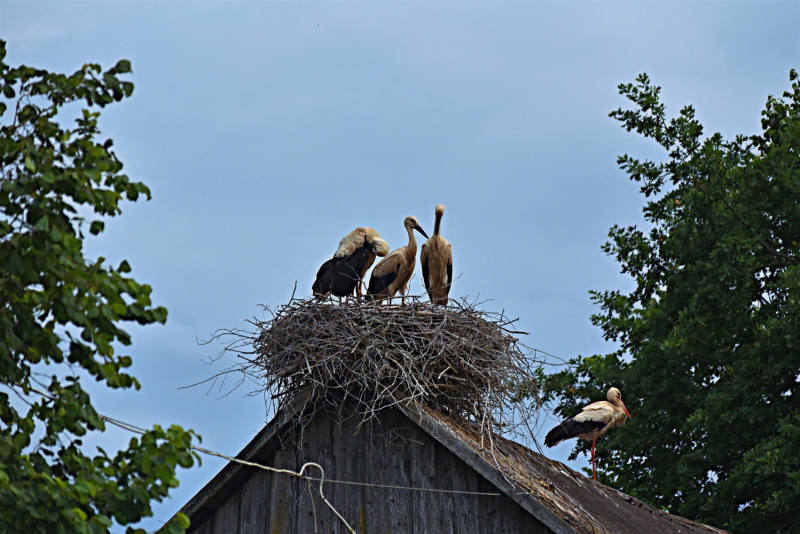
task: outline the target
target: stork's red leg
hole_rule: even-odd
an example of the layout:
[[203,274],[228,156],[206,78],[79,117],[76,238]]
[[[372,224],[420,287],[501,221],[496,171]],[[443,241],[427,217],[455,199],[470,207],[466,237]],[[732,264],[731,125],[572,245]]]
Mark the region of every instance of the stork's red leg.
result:
[[596,437],[593,441],[592,450],[592,458],[593,474],[593,478],[596,482],[595,460],[595,453]]

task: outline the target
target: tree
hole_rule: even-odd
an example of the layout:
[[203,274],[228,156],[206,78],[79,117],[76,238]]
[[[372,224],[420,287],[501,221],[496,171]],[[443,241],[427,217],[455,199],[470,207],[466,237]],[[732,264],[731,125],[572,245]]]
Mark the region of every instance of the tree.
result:
[[[581,404],[603,398],[608,387],[619,387],[634,419],[598,442],[599,480],[670,512],[740,533],[800,533],[800,486],[800,89],[795,71],[791,71],[792,89],[781,98],[769,97],[762,115],[762,134],[725,141],[719,133],[706,138],[691,106],[669,121],[659,91],[643,73],[634,84],[620,84],[619,91],[633,103],[633,109],[620,109],[609,114],[626,128],[656,141],[667,153],[663,162],[641,160],[625,155],[618,158],[619,166],[638,183],[647,200],[643,211],[650,230],[613,226],[604,248],[636,282],[631,293],[616,291],[591,292],[600,309],[591,321],[602,329],[605,339],[621,343],[617,352],[572,360],[575,368],[546,378],[550,397],[559,399],[558,412],[567,417]],[[579,442],[572,454],[585,453],[588,444]]]
[[[151,197],[146,185],[128,179],[108,140],[97,142],[99,112],[89,108],[102,107],[132,95],[133,84],[119,78],[130,71],[130,63],[124,60],[104,73],[96,64],[87,64],[70,76],[22,66],[13,68],[4,63],[7,43],[0,41],[0,173],[0,385],[0,531],[12,533],[106,533],[114,521],[126,526],[152,514],[151,501],[161,501],[177,483],[176,466],[189,467],[197,459],[189,447],[195,434],[175,426],[165,429],[155,426],[113,456],[100,449],[94,457],[84,453],[80,438],[90,431],[103,432],[106,423],[96,411],[78,377],[82,371],[111,388],[139,388],[137,380],[126,372],[132,358],[115,353],[115,345],[130,345],[131,339],[119,323],[132,321],[144,325],[166,321],[166,309],[151,305],[150,288],[125,275],[131,271],[125,260],[116,269],[105,264],[105,259],[87,260],[83,253],[84,230],[96,235],[103,231],[102,217],[119,215],[122,201]],[[63,128],[57,115],[63,107],[82,100],[86,105],[72,130]],[[183,533],[189,519],[182,517],[168,526],[167,532]],[[80,372],[44,375],[53,363]],[[79,216],[79,209],[97,218],[88,223]],[[21,399],[12,404],[11,394]]]

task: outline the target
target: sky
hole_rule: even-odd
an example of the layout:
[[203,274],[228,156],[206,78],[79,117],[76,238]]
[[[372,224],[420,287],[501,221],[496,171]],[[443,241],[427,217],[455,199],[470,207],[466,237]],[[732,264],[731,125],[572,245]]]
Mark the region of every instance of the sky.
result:
[[[642,225],[643,197],[616,164],[618,154],[657,159],[665,157],[654,143],[624,131],[607,113],[627,104],[616,88],[645,71],[659,85],[670,116],[691,103],[708,135],[720,131],[725,137],[758,133],[766,96],[787,90],[789,68],[800,68],[800,1],[534,2],[162,2],[53,2],[0,0],[0,37],[8,41],[6,62],[70,73],[89,61],[108,68],[124,57],[133,63],[134,96],[103,111],[100,123],[131,178],[147,183],[154,199],[124,206],[122,215],[106,222],[106,233],[86,241],[86,256],[129,261],[136,279],[152,285],[154,302],[170,310],[166,326],[132,327],[134,372],[143,386],[137,393],[91,389],[98,412],[141,426],[176,423],[199,432],[208,448],[235,455],[269,420],[262,398],[247,396],[248,388],[179,388],[206,379],[233,360],[211,361],[221,347],[197,343],[218,328],[245,328],[248,317],[262,317],[260,304],[275,306],[288,301],[297,282],[298,294],[308,296],[317,268],[335,252],[339,239],[359,225],[374,227],[393,249],[407,243],[402,219],[413,214],[430,234],[437,203],[446,205],[441,234],[452,243],[457,280],[450,294],[488,301],[483,306],[518,317],[524,343],[563,359],[615,351],[588,319],[596,310],[588,291],[632,288],[632,283],[601,249],[611,225]],[[205,457],[202,468],[179,472],[181,485],[143,526],[155,530],[221,469],[224,461]],[[130,437],[113,430],[96,443],[123,445]],[[567,442],[546,453],[565,462],[572,446]],[[423,293],[418,275],[412,281],[411,293]],[[591,462],[582,456],[570,466],[584,468]],[[636,402],[625,402],[636,417]]]

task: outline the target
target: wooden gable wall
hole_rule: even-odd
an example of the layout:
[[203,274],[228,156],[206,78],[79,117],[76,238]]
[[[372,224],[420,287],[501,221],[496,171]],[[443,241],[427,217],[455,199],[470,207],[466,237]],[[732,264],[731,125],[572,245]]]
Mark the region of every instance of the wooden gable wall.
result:
[[[298,471],[306,460],[322,464],[326,478],[397,486],[430,488],[475,492],[500,493],[497,488],[396,409],[388,409],[356,432],[358,420],[353,417],[339,424],[322,411],[306,426],[302,451],[287,442],[284,448],[260,455],[260,460],[276,467]],[[438,493],[326,483],[322,489],[329,500],[359,534],[374,533],[412,534],[483,533],[499,532],[539,534],[549,534],[553,532],[506,495],[488,496]],[[305,482],[285,475],[252,469],[239,479],[238,488],[226,487],[220,495],[230,495],[219,507],[196,516],[190,531],[198,534],[313,533],[345,533],[346,529]],[[319,470],[311,469],[310,476],[319,477]]]

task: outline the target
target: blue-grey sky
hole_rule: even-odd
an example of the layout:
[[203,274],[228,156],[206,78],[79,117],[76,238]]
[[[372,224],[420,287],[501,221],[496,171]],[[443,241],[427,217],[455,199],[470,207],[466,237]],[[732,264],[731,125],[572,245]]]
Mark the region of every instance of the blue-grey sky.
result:
[[[619,153],[662,158],[654,144],[624,131],[607,114],[625,103],[615,87],[646,71],[659,86],[671,115],[687,104],[694,105],[707,134],[755,134],[767,94],[779,94],[788,87],[788,72],[800,58],[800,3],[796,1],[546,2],[31,2],[0,0],[0,36],[8,41],[8,61],[71,73],[86,61],[109,67],[123,57],[133,62],[134,97],[104,110],[101,124],[130,176],[151,186],[153,201],[124,206],[123,216],[109,222],[106,233],[87,242],[88,255],[129,260],[136,278],[152,285],[154,301],[170,310],[167,325],[134,329],[133,370],[143,384],[141,392],[95,392],[99,411],[141,426],[175,423],[197,430],[208,448],[235,454],[262,427],[267,417],[262,399],[245,396],[245,389],[220,399],[220,390],[176,389],[208,377],[222,366],[203,364],[218,350],[195,342],[219,327],[245,327],[244,319],[260,313],[258,303],[277,305],[288,299],[297,280],[300,293],[307,294],[318,266],[333,254],[340,238],[357,226],[374,226],[393,248],[405,244],[404,217],[414,215],[431,231],[435,204],[446,205],[442,234],[453,244],[457,280],[452,294],[492,299],[486,306],[520,317],[527,344],[563,358],[613,351],[588,319],[595,310],[587,291],[632,287],[613,260],[599,250],[611,225],[641,224],[642,195],[614,163]],[[206,458],[202,468],[180,473],[181,486],[146,525],[152,529],[168,518],[222,467],[223,462]],[[572,447],[565,443],[548,453],[564,460]],[[411,291],[423,291],[417,275]],[[107,440],[128,439],[114,432]],[[587,466],[585,457],[572,466]]]

